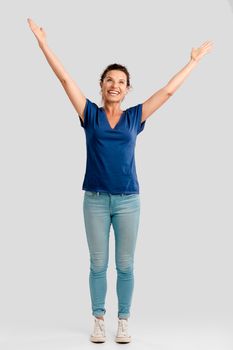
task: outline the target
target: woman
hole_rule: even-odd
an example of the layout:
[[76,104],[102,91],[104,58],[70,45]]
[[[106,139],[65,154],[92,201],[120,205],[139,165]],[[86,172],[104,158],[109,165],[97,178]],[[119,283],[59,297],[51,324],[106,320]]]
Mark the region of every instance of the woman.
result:
[[118,328],[115,342],[131,342],[131,337],[128,333],[128,324],[134,284],[133,263],[139,222],[140,206],[139,184],[137,178],[134,154],[137,135],[143,130],[147,119],[152,114],[165,102],[169,99],[200,60],[212,47],[212,42],[208,41],[196,49],[192,48],[190,60],[186,66],[179,72],[164,86],[143,103],[138,104],[123,111],[120,105],[130,88],[130,76],[126,67],[119,64],[113,64],[108,66],[101,75],[100,83],[103,107],[99,107],[94,103],[86,98],[47,45],[45,31],[28,18],[29,26],[36,37],[39,45],[51,67],[60,81],[79,116],[81,126],[85,129],[87,150],[87,156],[86,171],[82,187],[84,191],[83,212],[87,239],[90,255],[90,270],[89,281],[92,309],[92,314],[95,318],[94,330],[89,339],[94,342],[104,342],[106,338],[104,322],[105,306],[105,299],[107,288],[106,273],[108,264],[109,250],[108,252],[110,226],[113,225],[115,240],[115,258],[117,274],[118,316]]

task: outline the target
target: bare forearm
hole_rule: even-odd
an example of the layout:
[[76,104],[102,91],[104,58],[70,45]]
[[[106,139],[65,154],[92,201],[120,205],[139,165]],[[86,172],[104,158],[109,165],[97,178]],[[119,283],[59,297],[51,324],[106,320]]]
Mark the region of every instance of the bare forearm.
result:
[[186,65],[173,77],[170,80],[165,87],[169,94],[172,95],[183,82],[197,64],[197,62],[196,60],[190,59],[190,60],[187,65]]
[[56,56],[48,46],[47,43],[43,43],[45,44],[40,44],[39,46],[43,52],[49,64],[58,78],[63,83],[68,75],[63,66],[59,60]]

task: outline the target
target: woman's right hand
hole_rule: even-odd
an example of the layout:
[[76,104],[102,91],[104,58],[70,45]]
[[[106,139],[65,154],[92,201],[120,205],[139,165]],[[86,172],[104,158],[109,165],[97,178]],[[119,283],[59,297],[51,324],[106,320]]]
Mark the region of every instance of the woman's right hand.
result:
[[32,19],[28,18],[27,20],[31,29],[38,41],[39,45],[45,44],[46,42],[46,34],[43,28],[36,25],[36,24]]

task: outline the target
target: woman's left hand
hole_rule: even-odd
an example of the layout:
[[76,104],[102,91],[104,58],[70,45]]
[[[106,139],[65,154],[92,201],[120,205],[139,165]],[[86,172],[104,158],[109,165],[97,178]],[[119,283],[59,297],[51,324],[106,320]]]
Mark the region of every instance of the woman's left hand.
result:
[[210,52],[213,47],[213,42],[209,41],[204,42],[199,48],[192,48],[191,55],[191,59],[192,59],[198,62],[206,53]]

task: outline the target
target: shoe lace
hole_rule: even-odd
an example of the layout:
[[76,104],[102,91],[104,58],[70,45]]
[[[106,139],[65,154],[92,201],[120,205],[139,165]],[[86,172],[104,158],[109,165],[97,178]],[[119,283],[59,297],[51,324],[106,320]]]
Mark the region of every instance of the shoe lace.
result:
[[104,324],[100,322],[100,321],[96,319],[95,322],[96,322],[95,325],[95,334],[99,334],[98,335],[102,334],[103,331],[104,333]]
[[128,326],[127,321],[123,320],[120,320],[120,325],[119,323],[121,331],[124,335],[127,335]]

